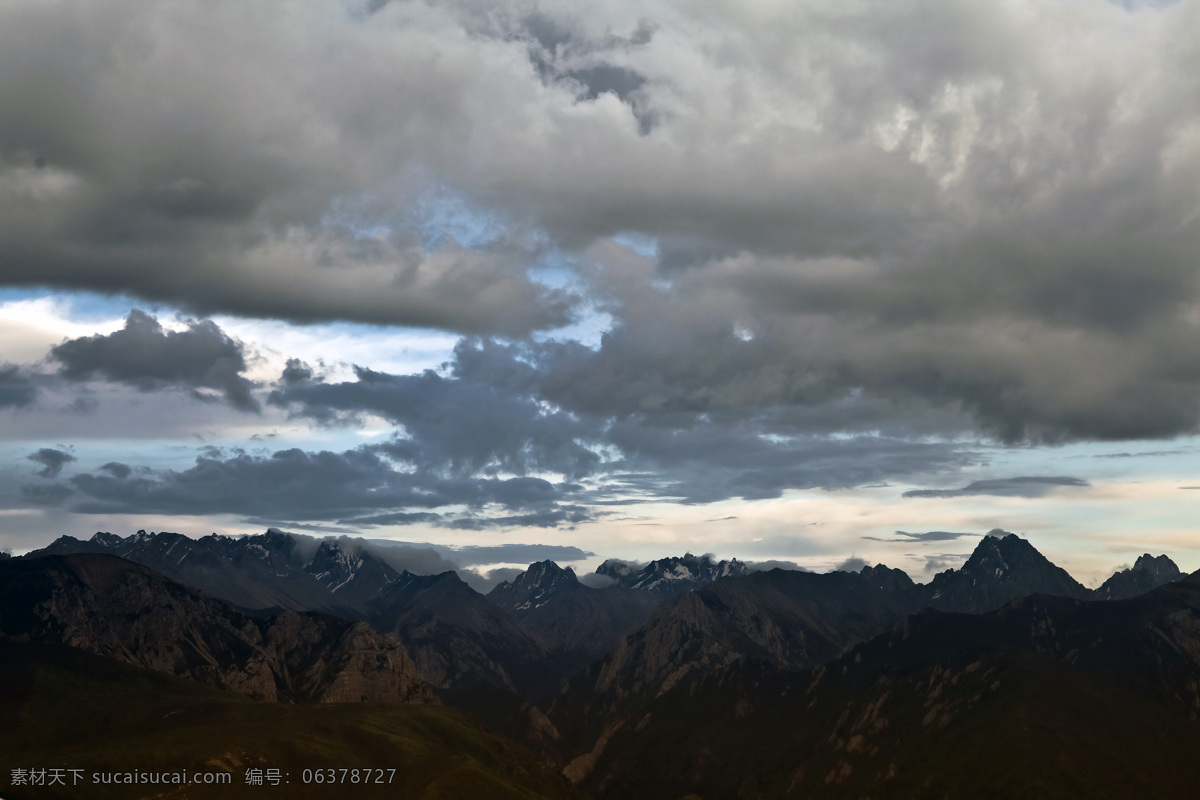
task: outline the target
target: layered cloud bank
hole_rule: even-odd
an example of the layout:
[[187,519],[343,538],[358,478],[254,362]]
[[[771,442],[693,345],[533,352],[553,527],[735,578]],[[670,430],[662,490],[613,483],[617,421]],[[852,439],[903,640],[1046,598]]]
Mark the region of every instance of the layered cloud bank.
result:
[[[0,8],[0,106],[15,111],[0,118],[0,271],[5,285],[132,297],[120,328],[60,340],[37,362],[0,355],[0,409],[23,433],[35,472],[10,502],[97,512],[201,513],[216,506],[249,519],[349,525],[430,524],[461,528],[577,525],[642,501],[714,502],[907,481],[909,498],[1052,498],[1089,487],[1089,476],[963,472],[987,464],[986,448],[1190,437],[1200,417],[1200,57],[1198,4],[1078,3],[593,3],[296,3],[9,3]],[[73,421],[51,442],[48,407],[95,420],[132,396],[144,404],[147,426],[185,438],[201,426],[226,443],[252,428],[327,431],[385,425],[386,441],[319,446],[277,438],[265,453],[225,448],[173,465],[134,463],[126,456],[68,462],[70,438],[96,435]],[[443,362],[405,374],[361,358],[345,365],[240,339],[210,317],[442,331],[463,338]],[[156,397],[188,398],[171,414]]]

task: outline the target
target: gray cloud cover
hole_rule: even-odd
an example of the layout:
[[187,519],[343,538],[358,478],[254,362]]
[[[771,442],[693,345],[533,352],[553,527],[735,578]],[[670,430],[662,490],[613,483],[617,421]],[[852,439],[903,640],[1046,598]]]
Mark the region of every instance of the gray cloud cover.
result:
[[[1200,415],[1199,325],[1200,156],[1189,134],[1200,117],[1196,4],[1129,10],[1097,0],[1061,14],[1050,4],[1019,12],[1014,6],[789,4],[750,12],[742,3],[609,3],[582,14],[568,2],[514,3],[487,12],[472,3],[391,2],[367,14],[319,3],[271,10],[243,4],[93,2],[66,16],[38,3],[7,3],[0,14],[0,105],[18,111],[0,121],[0,238],[7,282],[128,292],[190,308],[295,320],[346,319],[518,336],[568,322],[580,297],[531,281],[526,268],[556,248],[571,255],[585,293],[616,320],[600,351],[560,372],[562,399],[617,414],[672,408],[751,414],[769,406],[821,408],[852,398],[862,415],[896,403],[890,424],[977,428],[1006,442],[1158,437],[1196,430]],[[492,232],[428,242],[431,198],[453,196]],[[604,239],[632,231],[659,243],[659,258],[631,269]],[[1080,43],[1069,60],[1058,57],[1064,35]],[[190,35],[198,21],[221,36]]]
[[240,374],[247,368],[242,345],[229,337],[210,320],[192,321],[184,331],[166,331],[154,317],[136,309],[129,312],[123,329],[107,335],[97,335],[68,340],[52,348],[51,357],[61,363],[59,374],[71,381],[84,381],[98,377],[130,385],[144,392],[176,387],[191,390],[194,396],[205,398],[195,391],[206,387],[220,391],[231,406],[243,411],[259,411],[259,403],[251,394],[253,384]]
[[[411,470],[394,462],[395,444],[366,445],[342,452],[308,452],[295,448],[266,455],[213,452],[197,457],[194,466],[186,470],[158,469],[127,470],[123,464],[111,463],[96,472],[75,475],[69,480],[73,510],[84,513],[206,514],[215,509],[256,519],[333,521],[358,528],[382,524],[403,524],[405,520],[394,513],[398,509],[450,509],[439,517],[427,513],[410,516],[409,522],[437,520],[447,526],[471,527],[478,513],[492,507],[523,513],[510,519],[485,513],[479,525],[530,524],[529,520],[544,520],[543,525],[590,519],[590,512],[570,506],[559,506],[564,490],[536,477],[488,478],[458,478]],[[43,488],[31,500],[64,502],[70,489],[58,483],[53,497]]]
[[[95,0],[68,14],[32,1],[0,6],[0,107],[15,111],[0,118],[0,271],[6,283],[126,293],[191,309],[307,322],[333,319],[439,328],[469,334],[446,371],[397,376],[359,365],[355,380],[327,383],[300,361],[289,362],[268,404],[326,426],[380,415],[403,432],[380,449],[203,458],[193,469],[142,473],[118,462],[30,498],[96,508],[198,509],[215,502],[263,519],[334,508],[315,519],[358,524],[570,524],[601,503],[650,497],[696,502],[777,497],[789,488],[841,488],[899,478],[928,485],[980,460],[967,442],[1035,443],[1175,437],[1200,427],[1200,193],[1198,4],[1130,9],[1097,0],[1063,10],[1056,5],[643,3],[512,2],[490,10],[473,3],[304,4],[272,9],[234,2],[153,4]],[[235,408],[255,409],[242,352],[210,322],[170,334],[132,313],[125,330],[56,347],[64,378],[119,381],[137,389],[216,390]],[[906,493],[908,497],[1042,496],[1081,478],[1018,478]],[[565,324],[591,308],[610,319],[597,346],[531,334]],[[25,367],[0,368],[0,406],[30,406],[38,389]],[[173,360],[185,340],[210,348]],[[530,276],[550,263],[553,287]],[[294,480],[298,490],[269,491],[275,480]]]
[[9,407],[24,407],[33,403],[37,395],[37,387],[33,377],[20,367],[15,365],[0,366],[0,408]]
[[1063,476],[1062,477],[1020,477],[1001,479],[979,480],[959,489],[940,490],[936,489],[908,490],[902,495],[907,498],[947,498],[982,495],[1035,498],[1043,497],[1060,488],[1085,488],[1089,486],[1088,482],[1079,478]]
[[57,478],[65,465],[78,460],[75,456],[63,450],[48,448],[42,448],[26,457],[42,465],[42,469],[35,474],[45,478]]

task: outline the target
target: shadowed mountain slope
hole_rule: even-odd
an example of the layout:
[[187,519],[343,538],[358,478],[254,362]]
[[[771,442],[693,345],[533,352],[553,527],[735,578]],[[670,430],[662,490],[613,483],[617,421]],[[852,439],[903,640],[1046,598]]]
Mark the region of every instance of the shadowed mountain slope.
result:
[[1144,553],[1137,560],[1132,568],[1118,571],[1101,585],[1095,592],[1097,599],[1117,600],[1130,598],[1143,594],[1163,585],[1180,580],[1184,577],[1173,561],[1165,555],[1161,555],[1156,558]]
[[613,651],[574,677],[552,700],[548,714],[566,738],[567,747],[580,754],[592,750],[603,733],[660,695],[706,674],[747,658],[756,658],[785,670],[800,670],[833,658],[847,646],[887,630],[915,608],[910,598],[901,598],[870,585],[860,574],[841,572],[821,574],[778,570],[713,582],[699,591],[683,593],[661,604],[641,629],[623,638]]
[[465,686],[480,681],[526,695],[542,693],[548,671],[557,675],[558,669],[549,658],[544,645],[519,622],[490,603],[466,584],[452,570],[438,575],[420,576],[405,572],[389,589],[369,604],[369,620],[377,630],[394,635],[403,642],[420,670],[434,685],[444,688]]
[[1024,598],[996,612],[980,615],[951,614],[927,610],[811,672],[788,674],[761,660],[748,658],[664,694],[611,732],[581,777],[585,788],[600,798],[680,797],[692,792],[709,800],[750,796],[767,798],[928,797],[1194,798],[1200,767],[1194,755],[1200,745],[1200,580],[1193,578],[1126,601],[1090,602],[1044,596]]
[[568,673],[582,668],[611,650],[623,636],[638,629],[647,619],[653,609],[664,597],[658,594],[615,586],[596,589],[582,585],[571,570],[563,569],[549,561],[534,564],[511,581],[500,584],[486,596],[489,601],[508,612],[539,638]]
[[368,625],[312,613],[287,612],[274,616],[250,616],[168,579],[151,569],[103,553],[7,560],[0,565],[0,637],[11,641],[63,644],[265,700],[314,700],[333,702],[372,700],[430,701],[433,695],[399,642],[374,632]]
[[65,535],[42,550],[29,553],[23,559],[83,552],[107,553],[146,566],[210,596],[249,610],[297,610],[318,611],[349,619],[362,619],[364,601],[376,595],[397,579],[399,573],[371,554],[344,549],[334,540],[317,541],[271,529],[257,536],[228,537],[215,534],[197,539],[170,532],[148,533],[141,531],[127,537],[101,532],[84,542]]
[[[63,786],[13,786],[11,791],[23,800],[129,800],[136,797],[168,797],[180,800],[257,800],[265,796],[323,800],[330,798],[496,798],[500,800],[545,800],[581,798],[564,780],[523,749],[496,736],[459,711],[438,705],[393,703],[283,704],[254,702],[244,697],[62,646],[0,643],[0,770],[7,799],[13,769],[83,768],[82,783]],[[142,770],[229,773],[228,784],[139,785],[91,783],[94,773],[127,773]],[[280,770],[280,786],[247,784],[250,770]]]

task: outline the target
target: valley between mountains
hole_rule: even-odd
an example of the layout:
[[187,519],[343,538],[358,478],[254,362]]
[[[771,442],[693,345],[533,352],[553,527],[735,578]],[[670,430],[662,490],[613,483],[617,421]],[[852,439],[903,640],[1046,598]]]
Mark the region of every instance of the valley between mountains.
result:
[[[258,536],[193,538],[171,533],[62,537],[43,550],[0,561],[1,797],[329,797],[336,788],[302,783],[303,770],[359,766],[394,769],[389,785],[356,785],[353,796],[586,798],[1035,797],[1195,797],[1200,770],[1200,574],[1183,575],[1169,557],[1146,554],[1094,590],[1082,586],[1020,536],[993,530],[963,565],[923,584],[881,564],[856,572],[750,571],[743,563],[686,555],[635,565],[610,560],[597,569],[608,585],[594,589],[551,561],[541,561],[483,596],[451,572],[418,576],[389,564],[387,547],[271,531]],[[14,781],[31,768],[147,769],[162,765],[226,770],[232,785],[163,787],[148,795],[126,786],[76,788]],[[252,770],[276,769],[293,777],[286,789],[245,783]]]

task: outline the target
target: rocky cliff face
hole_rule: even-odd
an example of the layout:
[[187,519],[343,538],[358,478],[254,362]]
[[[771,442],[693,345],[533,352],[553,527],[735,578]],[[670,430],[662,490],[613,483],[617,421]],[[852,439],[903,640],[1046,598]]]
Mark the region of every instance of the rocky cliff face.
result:
[[251,616],[172,581],[147,568],[104,554],[80,554],[7,561],[0,568],[0,636],[12,641],[59,643],[265,700],[340,702],[370,700],[429,702],[434,695],[399,642],[375,633],[366,625],[317,614],[290,611],[274,616]]

